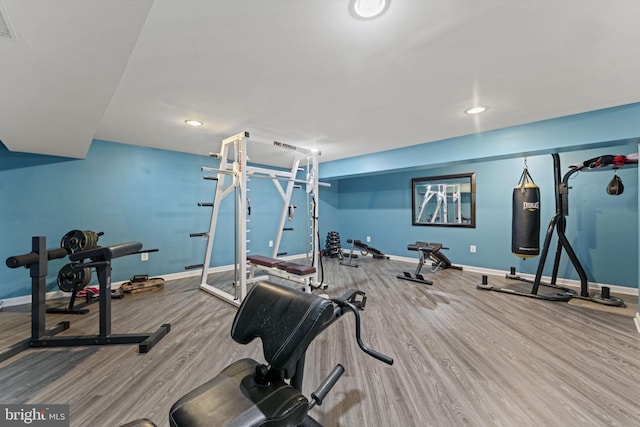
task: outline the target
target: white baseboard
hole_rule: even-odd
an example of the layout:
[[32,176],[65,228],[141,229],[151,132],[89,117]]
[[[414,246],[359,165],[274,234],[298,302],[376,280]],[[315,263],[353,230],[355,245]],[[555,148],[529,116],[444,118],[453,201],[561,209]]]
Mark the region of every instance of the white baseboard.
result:
[[[625,295],[638,296],[638,289],[615,285],[589,282],[590,289],[597,291],[601,290],[602,286],[608,286],[615,293]],[[508,272],[500,270],[483,268],[475,266],[460,265],[465,272],[475,273],[501,277],[505,277]],[[31,303],[31,295],[22,296],[0,300],[0,307],[6,307]],[[161,275],[166,281],[179,279],[201,275],[201,269],[194,270]],[[571,288],[580,289],[580,281],[568,279],[558,279],[556,284]],[[50,300],[69,297],[70,293],[66,293],[59,290],[47,292],[46,299]],[[233,269],[233,264],[209,268],[208,272],[209,274],[229,271]],[[416,258],[412,258],[392,255],[387,255],[389,259],[399,261],[411,263],[416,263]],[[305,254],[286,256],[281,258],[285,260],[291,260],[298,259],[305,256]],[[120,281],[111,283],[112,289],[118,289],[125,281]],[[518,273],[522,278],[533,280],[536,275]],[[547,276],[543,276],[542,281],[549,281],[551,278]],[[640,331],[639,320],[634,319]]]
[[[0,310],[4,307],[16,306],[31,303],[31,295],[8,298],[0,300]],[[159,275],[167,281],[202,275],[200,269],[193,269],[195,270]],[[58,290],[57,290],[46,293],[46,300],[51,300],[63,298],[67,298],[72,294]],[[229,271],[233,270],[233,264],[214,267],[209,268],[208,272],[209,274]],[[298,259],[305,256],[305,254],[298,255],[295,255],[283,257],[280,259],[289,260]],[[118,289],[125,281],[120,281],[116,282],[111,282],[111,289]],[[99,286],[96,284],[90,285],[90,287]]]
[[637,312],[635,317],[634,320],[637,330],[640,334],[640,313]]

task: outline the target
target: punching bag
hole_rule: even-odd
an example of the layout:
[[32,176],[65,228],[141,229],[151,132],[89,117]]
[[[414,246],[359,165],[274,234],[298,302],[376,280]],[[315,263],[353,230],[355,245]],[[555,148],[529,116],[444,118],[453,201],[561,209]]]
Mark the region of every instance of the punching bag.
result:
[[539,188],[534,182],[529,173],[527,168],[525,167],[517,186],[513,189],[512,206],[512,253],[521,258],[536,257],[539,253],[540,217],[540,195]]
[[622,194],[624,190],[624,186],[621,180],[616,173],[613,178],[609,183],[607,186],[607,192],[610,196],[611,195],[617,196]]

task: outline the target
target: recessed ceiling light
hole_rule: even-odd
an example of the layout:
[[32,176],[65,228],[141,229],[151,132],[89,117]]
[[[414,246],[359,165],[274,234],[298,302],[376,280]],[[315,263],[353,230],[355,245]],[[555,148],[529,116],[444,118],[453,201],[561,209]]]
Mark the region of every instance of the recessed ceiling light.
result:
[[203,122],[196,120],[189,119],[191,120],[185,120],[185,123],[191,126],[198,127],[203,125]]
[[465,111],[466,114],[478,114],[484,112],[489,108],[485,106],[476,106],[478,107],[473,107],[466,110]]
[[387,10],[389,6],[390,0],[351,0],[350,9],[353,16],[359,19],[364,19],[366,20],[373,19],[379,16]]

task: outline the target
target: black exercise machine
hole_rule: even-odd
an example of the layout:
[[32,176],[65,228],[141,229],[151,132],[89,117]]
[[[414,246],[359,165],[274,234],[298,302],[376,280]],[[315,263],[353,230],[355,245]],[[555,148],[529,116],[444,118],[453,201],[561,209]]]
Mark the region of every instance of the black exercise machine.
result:
[[[552,153],[554,172],[555,205],[556,211],[548,226],[535,277],[533,281],[518,276],[515,272],[515,268],[511,268],[507,278],[533,283],[531,290],[527,291],[516,285],[508,285],[502,288],[496,287],[488,283],[487,276],[482,276],[482,282],[476,285],[480,289],[490,290],[528,297],[554,301],[567,301],[573,298],[584,299],[611,306],[624,306],[623,300],[610,295],[610,288],[602,287],[601,294],[589,295],[587,275],[565,234],[566,226],[566,217],[568,213],[569,179],[579,171],[600,168],[604,166],[609,166],[615,169],[624,165],[624,160],[620,163],[615,162],[603,163],[602,158],[622,158],[626,156],[604,156],[588,160],[580,164],[571,166],[568,172],[561,178],[561,168],[560,159],[558,153]],[[561,256],[563,249],[567,254],[580,279],[580,293],[568,288],[559,286],[556,283]],[[541,279],[554,232],[556,231],[558,239],[551,279],[550,283],[542,283]]]
[[[354,312],[356,340],[360,348],[369,355],[388,364],[393,364],[393,359],[366,347],[361,340],[359,311],[365,307],[366,299],[365,293],[352,289],[339,298],[327,299],[289,287],[268,282],[258,282],[242,302],[235,316],[231,330],[232,339],[241,344],[247,344],[257,337],[261,339],[266,365],[247,358],[236,361],[227,367],[218,375],[178,400],[171,408],[169,418],[171,427],[201,427],[213,425],[223,425],[239,427],[258,426],[278,427],[283,426],[322,426],[307,413],[316,405],[321,405],[325,397],[344,372],[343,366],[338,364],[309,399],[302,394],[306,350],[315,337],[348,311]],[[154,426],[147,418],[126,424],[128,426]]]
[[368,245],[360,240],[352,239],[348,239],[347,243],[351,244],[350,251],[348,255],[343,255],[349,258],[349,262],[341,262],[341,266],[342,265],[353,267],[357,267],[360,265],[352,262],[353,259],[358,257],[358,255],[354,254],[354,250],[357,248],[362,256],[367,256],[365,255],[371,254],[374,259],[390,259],[384,253],[377,249]]
[[9,257],[5,264],[10,268],[24,267],[30,270],[32,281],[31,328],[31,338],[14,345],[0,354],[0,362],[30,347],[84,346],[89,345],[124,344],[139,344],[139,353],[147,353],[170,329],[170,324],[164,324],[156,331],[151,333],[111,335],[111,260],[120,257],[137,253],[143,247],[140,242],[124,243],[107,247],[100,247],[74,253],[69,256],[77,269],[94,268],[98,276],[100,292],[99,299],[99,334],[79,336],[53,336],[69,328],[70,321],[60,322],[54,329],[46,330],[46,282],[48,260],[62,258],[68,254],[64,248],[47,250],[45,236],[32,237],[32,251],[26,254]]
[[432,262],[432,267],[431,272],[434,273],[442,269],[454,268],[462,271],[462,267],[454,265],[451,262],[441,251],[441,250],[449,248],[443,247],[441,243],[430,242],[432,243],[418,241],[413,244],[409,244],[407,247],[408,250],[419,252],[420,256],[417,266],[413,274],[404,270],[402,274],[397,274],[397,278],[430,285],[434,283],[426,279],[421,272],[422,267],[428,260]]

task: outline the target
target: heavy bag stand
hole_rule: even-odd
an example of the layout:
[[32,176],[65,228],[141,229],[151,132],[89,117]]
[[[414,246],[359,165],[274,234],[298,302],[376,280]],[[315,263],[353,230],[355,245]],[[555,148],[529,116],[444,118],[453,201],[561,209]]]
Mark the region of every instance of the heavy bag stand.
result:
[[562,250],[566,251],[570,261],[580,278],[580,295],[573,293],[571,297],[589,300],[598,303],[613,306],[624,306],[623,299],[610,296],[610,288],[603,286],[601,294],[589,295],[587,275],[565,234],[569,203],[568,198],[570,188],[568,181],[572,176],[585,168],[588,164],[584,163],[578,166],[572,166],[560,181],[560,161],[558,153],[553,153],[556,212],[549,225],[546,235],[531,293],[536,294],[541,283],[541,279],[553,232],[555,227],[558,236],[558,240],[552,273],[551,283],[546,285],[560,289],[567,290],[556,285],[557,277]]
[[[476,286],[480,289],[484,289],[541,299],[556,301],[567,301],[573,298],[589,300],[598,303],[613,306],[624,306],[624,302],[619,298],[610,295],[610,288],[602,286],[602,294],[589,295],[587,275],[565,234],[566,228],[566,216],[568,216],[568,198],[570,186],[568,182],[571,177],[588,166],[588,162],[578,165],[571,166],[569,171],[561,178],[561,165],[558,153],[552,153],[554,168],[554,183],[556,212],[548,226],[535,277],[533,281],[517,276],[513,267],[506,278],[534,283],[529,293],[507,287],[501,288],[494,287],[488,283],[487,276],[482,275],[482,282]],[[561,256],[564,248],[580,279],[580,295],[573,290],[556,284]],[[550,283],[542,283],[541,280],[547,256],[549,251],[554,230],[557,232],[558,238],[551,279]],[[555,289],[552,293],[539,293],[540,285]]]
[[[29,269],[32,280],[31,337],[11,347],[0,354],[0,362],[30,347],[46,347],[121,344],[139,344],[139,353],[147,353],[162,338],[170,331],[170,324],[163,324],[159,329],[152,333],[124,334],[111,334],[111,259],[137,253],[143,247],[139,241],[92,249],[75,253],[69,256],[70,260],[78,262],[76,268],[95,268],[98,276],[100,290],[99,303],[99,335],[63,336],[53,336],[69,328],[70,321],[59,322],[53,329],[46,330],[46,281],[48,260],[66,257],[67,251],[63,249],[46,250],[46,238],[42,236],[32,237],[32,252],[26,254],[9,257],[5,264],[10,268],[24,267]],[[91,259],[89,263],[84,263],[84,259]]]

